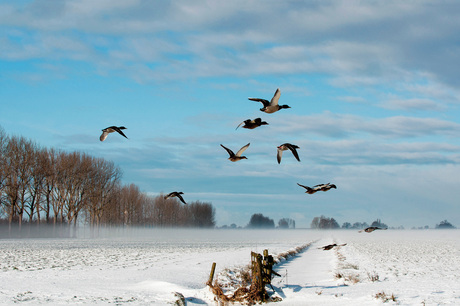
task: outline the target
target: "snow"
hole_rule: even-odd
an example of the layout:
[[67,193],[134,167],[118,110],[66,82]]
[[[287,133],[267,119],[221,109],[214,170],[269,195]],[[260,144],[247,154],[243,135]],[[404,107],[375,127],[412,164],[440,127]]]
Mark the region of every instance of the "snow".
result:
[[[217,262],[216,277],[222,282],[234,272],[250,264],[250,251],[261,253],[267,248],[270,254],[275,255],[308,243],[312,243],[308,248],[295,256],[280,262],[274,269],[282,276],[273,278],[274,294],[283,298],[279,305],[380,305],[385,301],[381,298],[376,298],[376,294],[389,298],[394,295],[396,302],[390,300],[387,304],[418,305],[460,304],[460,232],[456,230],[393,230],[359,233],[353,230],[341,231],[285,230],[165,230],[151,229],[104,233],[103,238],[51,239],[0,239],[0,305],[22,304],[77,305],[172,305],[178,298],[177,292],[184,295],[187,305],[216,305],[213,295],[205,284],[208,280],[212,262]],[[318,248],[332,243],[347,245],[327,251]]]

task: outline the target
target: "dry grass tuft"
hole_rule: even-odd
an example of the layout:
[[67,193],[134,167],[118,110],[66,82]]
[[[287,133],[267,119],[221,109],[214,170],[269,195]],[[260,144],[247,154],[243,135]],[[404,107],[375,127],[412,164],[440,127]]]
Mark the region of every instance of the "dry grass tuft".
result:
[[389,301],[393,301],[395,302],[397,301],[395,296],[393,295],[395,294],[388,295],[384,291],[377,293],[375,296],[376,299],[380,299],[385,303]]
[[349,283],[355,284],[361,281],[360,280],[360,279],[358,274],[348,274],[344,276],[344,280]]
[[374,270],[371,274],[371,272],[367,272],[368,279],[373,282],[379,281],[379,276]]

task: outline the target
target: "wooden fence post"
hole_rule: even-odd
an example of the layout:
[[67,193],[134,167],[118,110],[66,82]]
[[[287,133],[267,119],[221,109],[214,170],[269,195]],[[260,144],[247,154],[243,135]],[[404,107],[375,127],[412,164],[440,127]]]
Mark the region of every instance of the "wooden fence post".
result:
[[212,286],[212,283],[215,270],[216,266],[216,264],[217,263],[213,262],[210,275],[209,279],[207,284],[210,286]]

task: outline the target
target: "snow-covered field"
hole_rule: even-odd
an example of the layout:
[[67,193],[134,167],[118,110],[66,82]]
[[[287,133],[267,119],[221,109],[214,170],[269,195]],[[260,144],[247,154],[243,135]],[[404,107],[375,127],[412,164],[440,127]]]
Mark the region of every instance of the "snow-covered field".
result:
[[[166,305],[174,303],[177,298],[174,293],[179,291],[186,299],[187,305],[215,305],[214,297],[206,286],[212,262],[217,262],[216,277],[223,282],[232,271],[250,264],[250,251],[262,253],[264,248],[274,255],[308,243],[313,242],[306,250],[276,266],[276,270],[282,276],[274,278],[273,283],[277,295],[283,299],[278,305],[377,305],[385,302],[403,305],[436,305],[443,304],[460,305],[460,230],[392,230],[363,233],[351,231],[271,230],[128,230],[96,239],[81,238],[73,239],[0,239],[0,305],[27,304],[73,305],[77,304],[154,305]],[[348,245],[327,251],[317,248],[332,243]]]

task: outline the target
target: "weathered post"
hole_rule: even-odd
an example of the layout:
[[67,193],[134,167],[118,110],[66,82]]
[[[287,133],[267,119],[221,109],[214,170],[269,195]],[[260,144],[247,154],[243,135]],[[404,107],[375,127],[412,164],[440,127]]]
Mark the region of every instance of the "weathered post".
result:
[[251,252],[252,270],[252,283],[251,287],[253,288],[255,295],[256,297],[257,295],[257,300],[260,300],[261,302],[265,302],[266,298],[266,293],[265,289],[263,265],[262,261],[262,257],[261,255],[257,253]]
[[213,277],[215,272],[216,264],[217,263],[213,262],[210,275],[209,279],[207,284],[210,286],[212,286]]

